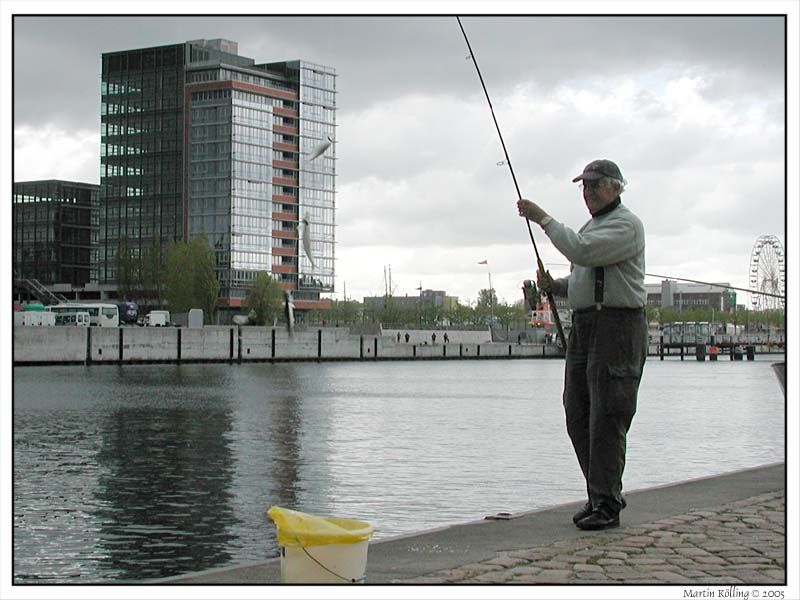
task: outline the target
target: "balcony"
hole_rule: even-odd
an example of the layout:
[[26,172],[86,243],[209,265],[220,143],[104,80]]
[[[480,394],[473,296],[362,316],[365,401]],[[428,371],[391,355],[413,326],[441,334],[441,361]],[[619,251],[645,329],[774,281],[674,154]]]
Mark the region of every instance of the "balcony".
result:
[[273,142],[273,149],[294,152],[298,152],[300,147],[296,144],[290,144],[282,142]]
[[330,310],[331,306],[331,302],[330,299],[324,299],[317,301],[297,300],[293,300],[294,308],[297,310]]
[[281,212],[272,212],[272,218],[273,220],[293,222],[294,223],[298,223],[299,219],[297,214]]
[[272,129],[276,132],[295,135],[299,135],[299,129],[297,128],[287,126],[283,125],[274,125]]
[[297,265],[272,265],[272,272],[277,273],[289,273],[287,274],[297,273]]
[[290,117],[299,117],[298,111],[290,109],[278,107],[273,107],[273,113],[279,115]]
[[296,170],[299,168],[299,164],[296,162],[281,160],[273,160],[273,165],[274,167],[290,169]]

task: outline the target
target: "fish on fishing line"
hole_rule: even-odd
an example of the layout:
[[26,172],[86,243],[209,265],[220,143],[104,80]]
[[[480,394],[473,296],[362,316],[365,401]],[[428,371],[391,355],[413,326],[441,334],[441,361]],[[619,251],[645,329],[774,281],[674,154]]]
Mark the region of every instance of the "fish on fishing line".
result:
[[300,223],[298,228],[302,229],[301,235],[303,248],[306,255],[312,266],[315,267],[315,263],[312,254],[310,226],[308,219],[304,217]]
[[330,136],[326,136],[326,140],[316,146],[309,155],[306,162],[311,162],[313,161],[322,155],[330,148],[334,141]]
[[294,317],[294,305],[291,291],[287,290],[284,290],[284,314],[287,324],[287,328],[290,338],[293,334],[295,322]]

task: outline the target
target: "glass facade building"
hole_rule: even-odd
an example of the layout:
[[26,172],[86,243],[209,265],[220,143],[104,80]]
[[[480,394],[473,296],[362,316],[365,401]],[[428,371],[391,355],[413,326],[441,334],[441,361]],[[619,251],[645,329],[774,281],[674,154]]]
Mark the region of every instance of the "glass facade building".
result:
[[[333,69],[301,61],[256,64],[255,60],[237,55],[237,43],[225,40],[198,40],[176,45],[103,55],[103,148],[101,160],[101,275],[106,282],[114,279],[114,255],[123,240],[134,249],[204,235],[216,254],[221,306],[239,307],[257,273],[266,271],[293,294],[298,311],[326,307],[329,301],[320,301],[320,292],[333,292],[335,228],[335,144],[316,160],[308,161],[307,156],[328,137],[334,139],[336,123],[336,75]],[[307,234],[300,224],[308,222]]]
[[98,247],[98,279],[100,283],[116,283],[116,255],[121,246],[130,247],[134,257],[153,245],[160,247],[169,241],[183,239],[182,217],[183,95],[187,49],[185,44],[103,54],[101,81],[101,168],[100,225]]
[[83,287],[97,279],[94,269],[98,229],[98,203],[100,186],[91,184],[56,180],[15,182],[13,187],[12,228],[13,268],[15,279],[34,279],[45,285],[66,284],[76,287]]

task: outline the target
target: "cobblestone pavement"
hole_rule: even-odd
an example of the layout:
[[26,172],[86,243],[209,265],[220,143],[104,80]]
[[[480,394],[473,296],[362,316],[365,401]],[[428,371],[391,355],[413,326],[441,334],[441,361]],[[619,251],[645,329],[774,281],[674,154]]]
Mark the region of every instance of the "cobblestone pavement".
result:
[[785,492],[773,492],[722,505],[713,509],[697,510],[635,527],[624,527],[624,512],[620,529],[592,533],[578,539],[554,543],[550,545],[497,553],[492,559],[411,579],[396,580],[395,583],[420,585],[431,584],[681,584],[755,584],[776,585],[785,584]]

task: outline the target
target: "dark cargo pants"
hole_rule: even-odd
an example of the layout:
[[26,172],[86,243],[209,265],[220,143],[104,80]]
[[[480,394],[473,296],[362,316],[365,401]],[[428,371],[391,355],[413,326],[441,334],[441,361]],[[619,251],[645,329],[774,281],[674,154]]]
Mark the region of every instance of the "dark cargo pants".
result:
[[622,494],[622,475],[625,467],[626,437],[636,410],[638,388],[647,354],[647,325],[643,310],[605,308],[574,313],[566,357],[564,403],[568,433],[586,481],[589,500],[595,510],[601,509],[612,514],[618,514],[625,504]]

